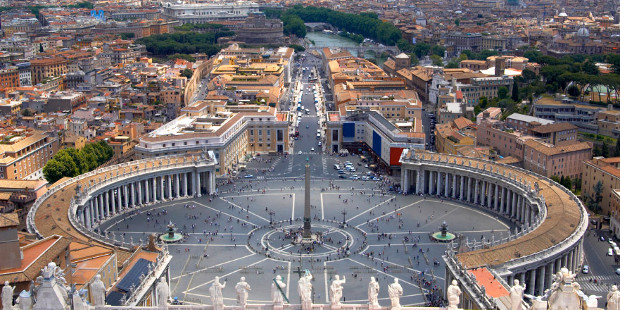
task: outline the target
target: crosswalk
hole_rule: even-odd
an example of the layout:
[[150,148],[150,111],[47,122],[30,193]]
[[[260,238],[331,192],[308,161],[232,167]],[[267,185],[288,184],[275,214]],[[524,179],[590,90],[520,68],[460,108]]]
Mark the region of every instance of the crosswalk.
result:
[[609,290],[611,285],[609,285],[609,286],[605,283],[594,284],[594,282],[584,281],[586,282],[580,281],[576,281],[580,284],[581,290],[587,293],[607,293]]

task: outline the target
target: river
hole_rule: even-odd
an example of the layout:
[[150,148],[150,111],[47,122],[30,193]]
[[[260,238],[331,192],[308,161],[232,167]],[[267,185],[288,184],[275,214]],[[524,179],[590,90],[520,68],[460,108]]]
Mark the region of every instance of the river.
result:
[[[332,34],[323,32],[307,32],[306,39],[314,42],[314,46],[319,46],[326,47],[337,46],[347,48],[352,55],[358,57],[358,49],[357,51],[358,44],[354,41],[336,34]],[[367,51],[364,58],[368,59],[375,58],[374,53]],[[383,62],[388,58],[377,57],[377,65],[382,66]]]

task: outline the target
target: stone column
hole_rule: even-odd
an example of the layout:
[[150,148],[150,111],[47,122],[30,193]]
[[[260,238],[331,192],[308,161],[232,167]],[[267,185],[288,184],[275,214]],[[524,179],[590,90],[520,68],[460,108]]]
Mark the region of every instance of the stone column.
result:
[[98,205],[100,213],[100,219],[105,218],[106,213],[105,212],[103,196],[104,196],[103,194],[99,194],[98,197],[99,197],[98,201]]
[[435,188],[436,189],[434,185],[434,171],[429,171],[429,190],[428,194],[431,195],[435,194],[434,193]]
[[455,199],[456,199],[457,185],[456,178],[457,180],[457,175],[453,174],[452,175],[452,198]]
[[562,256],[561,259],[561,267],[565,267],[567,264],[567,254],[566,254]]
[[137,200],[139,205],[142,205],[143,203],[143,199],[142,190],[143,186],[142,181],[138,181],[137,183],[138,187],[138,195]]
[[482,185],[481,183],[482,190],[481,193],[480,197],[481,195],[480,201],[481,199],[481,205],[484,206],[488,206],[489,201],[488,203],[487,189],[488,185],[487,181],[481,181]]
[[201,197],[201,172],[197,171],[195,172],[196,176],[196,181],[197,179],[196,186],[196,192],[198,197]]
[[536,293],[535,289],[536,279],[536,268],[530,270],[530,275],[529,284],[527,288],[528,292],[528,294],[533,295],[537,294]]
[[467,191],[466,202],[471,202],[471,198],[472,184],[472,177],[469,177],[468,175],[467,180],[468,178],[467,185]]
[[448,172],[445,172],[444,192],[444,196],[447,198],[451,197],[449,185],[450,183],[450,176]]
[[505,214],[507,213],[506,208],[507,208],[506,201],[507,194],[506,191],[506,187],[502,187],[501,201],[500,204],[500,213]]
[[401,172],[401,181],[403,194],[406,194],[409,190],[409,186],[410,170],[405,168],[403,168]]
[[184,196],[188,196],[189,193],[188,190],[187,173],[182,173],[183,193]]
[[104,207],[106,215],[106,217],[110,217],[112,214],[110,205],[111,205],[109,197],[109,191],[107,191],[103,193],[104,199]]
[[150,202],[150,187],[149,183],[150,179],[145,179],[144,182],[145,196],[144,203],[147,204]]
[[461,175],[460,178],[460,194],[459,198],[462,202],[464,199],[464,180],[465,180],[464,176]]
[[151,178],[152,186],[152,202],[156,202],[158,201],[157,196],[158,189],[157,186],[157,181],[156,183],[157,177],[155,176]]
[[494,184],[494,210],[498,211],[499,204],[497,203],[499,202],[498,199],[499,186],[498,184]]
[[214,194],[216,191],[216,182],[215,173],[212,169],[212,171],[209,171],[208,176],[209,174],[210,182],[210,194]]
[[160,195],[160,201],[164,201],[164,177],[163,175],[159,177],[160,183],[160,187],[159,191]]
[[518,196],[516,191],[514,190],[512,190],[512,209],[511,216],[514,218],[516,218],[517,210],[517,196]]
[[[520,285],[525,285],[526,283],[526,272],[523,272],[519,274]],[[513,283],[509,284],[512,285],[512,284]]]
[[442,186],[442,172],[438,171],[437,174],[437,186],[436,190],[437,192],[437,196],[441,196],[442,194],[441,190]]
[[426,170],[422,169],[421,172],[421,184],[420,182],[421,190],[421,194],[426,194]]
[[546,269],[545,271],[545,266],[541,266],[543,267],[539,267],[540,271],[540,273],[538,276],[538,281],[539,283],[537,285],[538,291],[537,295],[541,296],[544,295],[545,285],[545,281],[546,273],[545,275]]
[[123,206],[122,201],[122,192],[124,188],[124,185],[121,185],[121,186],[117,188],[117,212],[119,212],[121,211]]
[[421,178],[421,174],[420,170],[418,170],[416,171],[417,175],[416,184],[416,188],[415,190],[418,195],[420,194],[420,185],[422,181]]
[[172,175],[168,174],[167,177],[167,183],[168,199],[169,199],[173,198],[172,191]]
[[474,199],[473,203],[476,204],[480,203],[479,202],[478,198],[479,186],[479,180],[475,179],[475,184]]
[[83,225],[88,229],[90,229],[91,220],[90,217],[90,208],[89,204],[85,204],[83,207],[83,212],[84,218]]
[[90,201],[89,199],[89,211],[90,217],[89,224],[88,228],[91,229],[94,224],[94,210],[92,197]]

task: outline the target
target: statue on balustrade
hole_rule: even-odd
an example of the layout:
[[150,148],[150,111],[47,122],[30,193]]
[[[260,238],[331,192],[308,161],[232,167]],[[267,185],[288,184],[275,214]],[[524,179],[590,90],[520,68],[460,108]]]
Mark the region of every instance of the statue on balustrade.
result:
[[453,280],[451,285],[448,287],[447,292],[448,306],[447,310],[454,310],[458,309],[458,307],[460,300],[460,296],[462,293],[461,289],[459,288],[457,280]]
[[378,282],[376,281],[375,277],[371,277],[371,279],[368,286],[368,290],[369,308],[372,308],[371,309],[380,307],[378,301],[378,296],[380,287]]
[[92,296],[92,298],[94,306],[101,306],[105,305],[105,303],[106,289],[104,284],[101,279],[101,275],[97,274],[95,277],[95,281],[94,282],[90,284],[90,293]]
[[525,289],[525,285],[520,285],[520,284],[519,280],[515,279],[513,282],[514,284],[510,290],[511,310],[522,310],[523,296]]
[[330,293],[331,301],[330,299],[331,306],[340,306],[341,304],[340,299],[342,298],[343,286],[346,282],[346,279],[344,275],[342,280],[340,280],[339,275],[335,275],[331,285],[330,288]]
[[245,277],[241,277],[239,282],[236,284],[235,288],[237,295],[237,305],[242,308],[246,308],[249,292],[250,290],[251,292],[251,288],[250,286],[246,281]]
[[617,286],[613,284],[610,291],[607,295],[607,310],[620,310],[620,291],[619,291]]
[[307,270],[306,270],[304,275],[299,279],[298,284],[298,293],[301,298],[302,310],[312,310],[312,282],[311,284],[312,277],[311,273]]
[[167,306],[167,303],[169,299],[170,293],[169,287],[165,277],[161,277],[159,282],[156,287],[157,299],[157,305],[161,307],[162,306]]
[[401,285],[398,282],[398,278],[394,278],[394,282],[389,285],[388,288],[388,293],[391,303],[391,309],[396,310],[400,309],[401,307],[400,302],[400,298],[403,294],[403,290]]
[[13,294],[15,287],[16,286],[10,286],[9,282],[7,281],[6,280],[2,289],[1,297],[2,299],[2,305],[3,309],[12,309],[13,305]]
[[282,281],[282,277],[279,275],[277,275],[274,281],[275,282],[271,284],[271,296],[274,307],[281,307],[283,306],[284,298],[283,291],[286,286],[286,284]]
[[216,276],[209,290],[211,296],[212,304],[215,310],[222,310],[224,307],[223,297],[222,290],[225,287],[226,283],[225,281],[223,284],[219,282],[219,276]]

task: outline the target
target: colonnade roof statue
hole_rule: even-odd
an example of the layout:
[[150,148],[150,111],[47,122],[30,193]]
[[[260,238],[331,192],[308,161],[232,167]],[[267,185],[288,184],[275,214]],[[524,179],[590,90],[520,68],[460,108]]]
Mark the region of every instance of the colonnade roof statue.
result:
[[[18,306],[13,306],[13,288],[9,283],[5,283],[2,289],[2,301],[3,309],[44,310],[58,310],[67,309],[85,310],[104,309],[108,307],[96,301],[96,305],[88,305],[76,290],[65,285],[64,272],[51,261],[42,271],[31,291],[23,291],[18,299]],[[542,296],[531,296],[524,294],[532,300],[532,309],[539,310],[546,309],[579,310],[596,309],[597,299],[602,296],[586,296],[574,280],[575,274],[562,267],[559,272],[552,277],[554,281],[551,288]],[[331,309],[354,308],[362,308],[366,305],[352,304],[339,303],[342,292],[345,288],[346,281],[344,277],[335,276],[330,289],[334,295],[331,299]],[[312,275],[307,269],[298,281],[298,288],[302,304],[302,309],[312,309]],[[169,288],[163,276],[158,283],[155,290],[157,295],[152,309],[163,309],[169,307]],[[400,304],[400,298],[404,292],[396,277],[388,287],[388,293],[391,304],[389,308],[395,310],[409,308]],[[226,287],[226,282],[221,283],[219,276],[215,278],[209,290],[215,308],[224,309],[223,291]],[[249,293],[251,289],[245,277],[241,277],[239,282],[234,287],[237,297],[237,306],[244,310],[248,306],[247,302]],[[457,309],[462,299],[462,291],[455,279],[447,289],[447,309]],[[510,291],[511,310],[523,309],[523,288],[516,279]],[[378,304],[379,283],[371,276],[368,288],[368,309],[385,309]],[[278,285],[280,289],[272,289],[272,304],[275,309],[282,309],[283,305],[282,298],[286,285],[278,274],[274,280],[274,286]],[[607,296],[607,310],[620,310],[620,292],[614,284]],[[95,297],[100,297],[97,287],[100,277],[91,286],[91,294]],[[196,305],[195,309],[204,309],[204,305]],[[184,309],[192,309],[192,306],[184,306]]]

